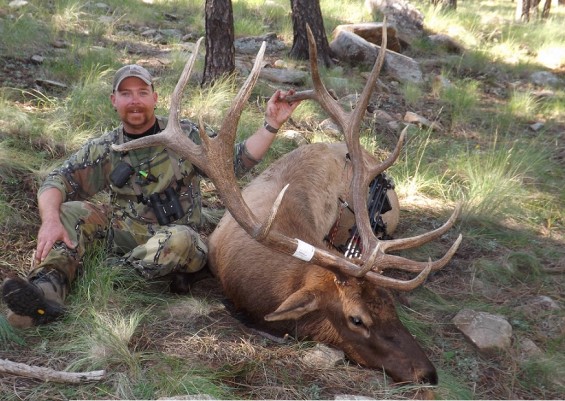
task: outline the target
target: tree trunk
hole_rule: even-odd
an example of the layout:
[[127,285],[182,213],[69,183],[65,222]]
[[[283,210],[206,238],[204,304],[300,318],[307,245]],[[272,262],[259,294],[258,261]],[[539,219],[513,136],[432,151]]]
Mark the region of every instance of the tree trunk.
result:
[[324,28],[323,19],[320,7],[319,0],[291,0],[292,19],[293,27],[293,44],[289,54],[292,58],[305,60],[309,59],[307,31],[306,24],[310,26],[317,45],[318,59],[323,62],[327,68],[332,64],[331,57],[331,51]]
[[542,12],[542,16],[541,14],[542,19],[546,19],[548,18],[550,13],[551,5],[552,0],[545,0],[544,6]]
[[530,0],[516,0],[516,6],[515,21],[518,22],[529,22],[530,14]]
[[211,84],[222,75],[229,74],[235,70],[234,27],[233,16],[233,12],[231,0],[206,0],[205,5],[205,24],[206,36],[205,38],[206,50],[204,71],[201,85]]

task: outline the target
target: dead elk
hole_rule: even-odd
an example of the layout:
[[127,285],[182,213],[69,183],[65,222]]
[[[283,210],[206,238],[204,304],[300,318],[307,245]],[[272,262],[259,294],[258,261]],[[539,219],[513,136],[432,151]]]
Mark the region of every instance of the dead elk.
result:
[[[254,67],[230,108],[217,136],[211,139],[201,127],[201,145],[194,144],[183,134],[178,121],[180,98],[193,66],[197,49],[187,64],[173,94],[168,128],[159,134],[134,141],[114,148],[121,151],[160,144],[188,158],[213,181],[229,211],[209,239],[211,269],[221,282],[225,294],[234,304],[271,330],[293,334],[340,347],[354,361],[364,366],[385,370],[396,382],[417,382],[438,383],[436,370],[418,344],[398,319],[389,289],[409,291],[422,284],[430,272],[446,266],[461,242],[461,235],[442,258],[433,262],[417,262],[386,252],[416,247],[438,238],[452,227],[459,214],[458,206],[448,221],[438,229],[410,238],[382,241],[377,238],[370,225],[367,207],[367,189],[371,181],[389,167],[397,159],[403,140],[403,134],[391,156],[381,163],[361,147],[359,140],[359,127],[384,59],[384,51],[380,54],[356,108],[351,112],[345,112],[325,88],[318,74],[316,48],[309,34],[311,69],[314,90],[309,97],[319,102],[342,129],[346,144],[318,144],[301,147],[277,161],[241,192],[234,177],[231,155],[241,112],[258,77],[265,46],[259,51]],[[361,256],[349,259],[327,248],[323,240],[338,216],[340,195],[349,197],[362,245]],[[404,269],[418,274],[415,278],[405,281],[393,279],[382,274],[386,269]]]

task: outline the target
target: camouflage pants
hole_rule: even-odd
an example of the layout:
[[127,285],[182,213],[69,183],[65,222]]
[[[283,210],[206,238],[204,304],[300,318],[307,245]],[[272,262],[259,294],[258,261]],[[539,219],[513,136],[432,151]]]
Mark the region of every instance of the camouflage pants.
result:
[[64,274],[69,284],[74,280],[86,247],[97,239],[106,239],[110,252],[120,256],[124,264],[131,266],[146,278],[154,278],[163,276],[173,272],[196,272],[204,266],[207,256],[207,246],[196,231],[189,226],[172,224],[165,226],[140,223],[127,218],[110,218],[111,214],[109,207],[93,203],[73,201],[63,203],[61,207],[61,220],[68,233],[71,240],[78,244],[74,250],[61,243],[56,244],[42,263],[29,274],[31,278],[47,268],[54,268]]

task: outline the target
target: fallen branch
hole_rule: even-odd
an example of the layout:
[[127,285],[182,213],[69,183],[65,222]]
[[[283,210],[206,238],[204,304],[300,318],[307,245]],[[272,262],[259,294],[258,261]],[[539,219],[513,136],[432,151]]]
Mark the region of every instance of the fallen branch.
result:
[[22,363],[18,363],[0,358],[0,373],[6,373],[21,376],[34,378],[42,380],[63,383],[82,383],[102,380],[106,374],[105,370],[86,372],[72,372],[58,371],[44,367],[33,366]]

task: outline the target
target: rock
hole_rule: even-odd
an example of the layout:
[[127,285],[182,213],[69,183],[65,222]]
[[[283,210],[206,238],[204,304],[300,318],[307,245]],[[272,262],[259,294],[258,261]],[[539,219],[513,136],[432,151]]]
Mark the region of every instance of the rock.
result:
[[301,146],[309,143],[302,133],[298,131],[294,130],[283,130],[282,133],[279,133],[278,136],[294,142],[299,146]]
[[288,68],[288,63],[281,59],[277,59],[273,64],[274,67],[277,68]]
[[555,87],[561,85],[561,80],[556,76],[550,72],[544,71],[538,71],[531,74],[530,77],[531,82],[537,85],[542,86],[551,86]]
[[288,69],[272,68],[263,68],[260,73],[260,77],[274,82],[287,84],[302,85],[304,84],[308,76],[308,73],[301,71]]
[[546,311],[556,311],[561,309],[559,305],[551,298],[547,296],[540,295],[526,298],[521,304],[518,308],[523,312],[530,318],[534,319],[540,316],[540,313]]
[[394,117],[393,117],[388,113],[382,110],[375,110],[373,114],[375,119],[386,122],[390,122],[395,121]]
[[[367,22],[369,23],[347,24],[338,26],[334,29],[333,34],[334,39],[340,31],[347,31],[357,35],[369,42],[379,46],[382,44],[382,31],[383,23],[379,22]],[[397,36],[396,28],[393,25],[387,24],[387,49],[397,52],[401,52],[401,46]]]
[[319,125],[320,129],[321,129],[327,134],[331,134],[335,136],[339,136],[341,135],[341,131],[338,125],[330,118],[323,120]]
[[[380,47],[369,42],[354,33],[346,31],[340,31],[330,44],[330,47],[338,59],[353,65],[363,65],[372,66],[375,62],[380,51]],[[423,75],[419,64],[411,58],[392,51],[387,51],[385,57],[384,68],[387,73],[397,80],[419,84],[423,84]]]
[[391,129],[395,131],[398,131],[400,128],[400,124],[396,121],[391,121],[387,123],[387,126]]
[[236,53],[256,55],[261,46],[264,40],[267,44],[266,49],[266,53],[270,53],[280,51],[285,49],[286,45],[282,41],[278,40],[275,33],[269,33],[263,36],[251,37],[247,37],[235,39],[234,42],[235,51]]
[[403,119],[406,122],[418,125],[418,126],[426,128],[430,128],[436,131],[444,129],[439,123],[431,121],[424,117],[413,112],[407,111]]
[[94,4],[94,7],[102,11],[107,12],[111,12],[111,7],[105,3],[100,2]]
[[449,36],[445,34],[438,34],[434,35],[427,36],[428,38],[435,46],[442,47],[448,51],[459,54],[463,53],[464,49],[463,45],[459,43],[455,40]]
[[536,122],[536,123],[530,125],[529,127],[532,131],[536,132],[543,128],[544,127],[544,123],[540,122]]
[[55,39],[53,43],[52,44],[53,47],[59,49],[65,49],[69,47],[69,42],[66,41],[62,39]]
[[485,354],[490,354],[497,351],[502,351],[507,349],[511,346],[512,326],[501,316],[467,309],[463,309],[451,320],[468,340],[477,347],[479,351]]
[[35,64],[42,64],[44,62],[45,58],[42,56],[38,55],[34,55],[31,57],[31,61]]
[[424,84],[423,74],[418,62],[411,58],[394,52],[387,52],[385,59],[385,66],[387,73],[396,79],[402,82],[407,82],[419,85]]
[[97,21],[103,24],[110,25],[114,23],[115,21],[113,17],[111,16],[100,16]]
[[319,368],[330,368],[334,367],[338,364],[343,362],[345,357],[343,351],[332,348],[327,346],[323,344],[316,344],[316,346],[310,350],[302,357],[302,361],[306,364],[312,367]]
[[16,9],[27,5],[28,3],[28,1],[22,0],[14,0],[9,3],[8,4],[9,7],[12,8]]
[[519,356],[520,361],[525,362],[530,359],[534,358],[543,354],[542,350],[529,338],[523,338],[519,341],[518,346],[520,353],[520,358]]
[[399,40],[404,44],[409,45],[414,41],[420,39],[423,34],[423,25],[424,15],[416,8],[406,0],[365,0],[365,6],[372,14],[376,21],[380,13],[384,14],[387,18],[388,23],[392,24],[396,27]]
[[338,59],[353,65],[358,64],[373,65],[377,57],[380,47],[377,46],[367,41],[354,33],[346,31],[341,31],[336,33],[335,37],[330,43],[330,47]]

